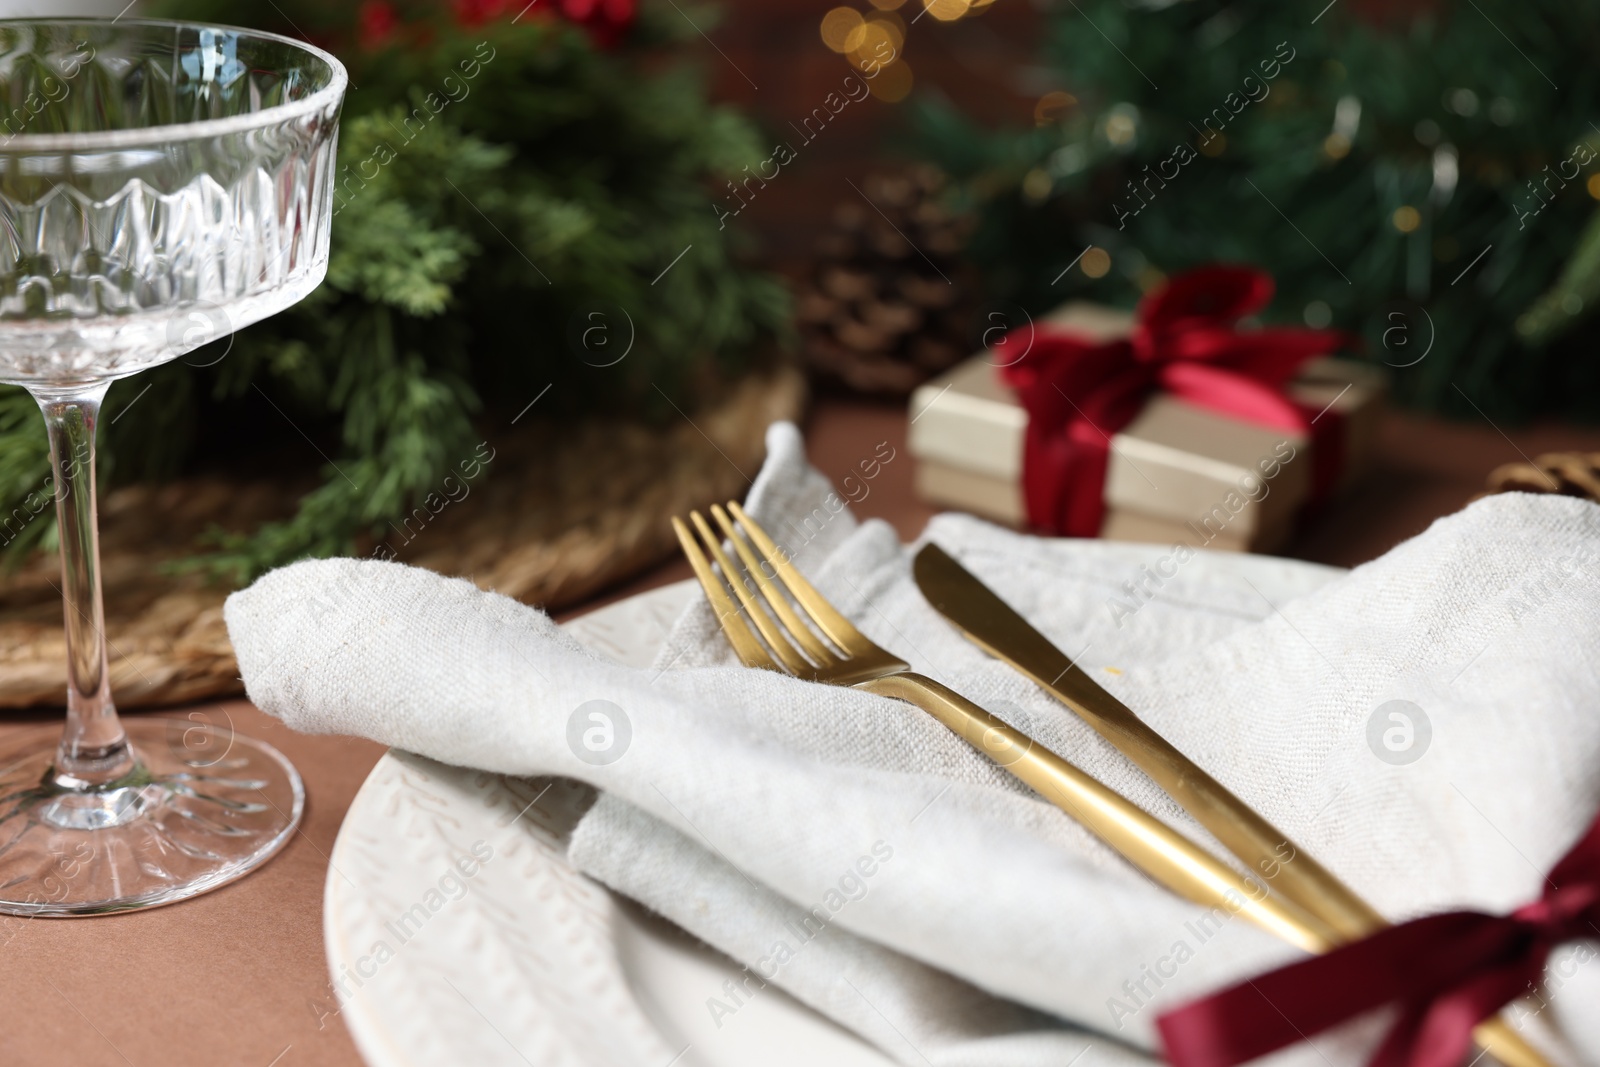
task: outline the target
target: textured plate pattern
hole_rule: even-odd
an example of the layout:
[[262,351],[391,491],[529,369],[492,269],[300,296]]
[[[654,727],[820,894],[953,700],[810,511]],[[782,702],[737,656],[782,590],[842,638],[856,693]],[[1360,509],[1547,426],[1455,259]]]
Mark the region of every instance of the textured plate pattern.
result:
[[666,1064],[673,1056],[634,1004],[612,948],[616,903],[564,862],[564,837],[594,797],[590,788],[565,780],[513,780],[438,764],[398,752],[383,759],[357,800],[372,817],[340,833],[326,899],[327,934],[335,988],[357,1043],[371,1063],[597,1065]]

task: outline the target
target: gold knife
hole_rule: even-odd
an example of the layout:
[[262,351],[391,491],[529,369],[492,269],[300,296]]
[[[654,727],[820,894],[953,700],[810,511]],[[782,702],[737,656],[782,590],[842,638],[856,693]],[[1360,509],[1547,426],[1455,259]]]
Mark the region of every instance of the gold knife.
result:
[[[946,552],[931,542],[918,552],[913,567],[915,581],[929,603],[978,646],[1016,669],[1057,698],[1124,754],[1271,888],[1333,928],[1340,941],[1356,940],[1388,925],[1384,917],[1266,820],[1137,717],[1134,712],[1097,683],[1052,642]],[[1499,1018],[1480,1024],[1474,1032],[1479,1044],[1511,1067],[1546,1067],[1545,1059]]]

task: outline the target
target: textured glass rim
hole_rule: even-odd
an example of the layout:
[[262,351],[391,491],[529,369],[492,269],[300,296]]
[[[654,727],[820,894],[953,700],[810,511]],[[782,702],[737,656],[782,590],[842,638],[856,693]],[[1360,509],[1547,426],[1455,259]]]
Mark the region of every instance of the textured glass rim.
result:
[[315,46],[284,35],[218,23],[155,19],[128,19],[31,17],[0,20],[0,30],[15,26],[140,26],[198,30],[219,30],[283,44],[320,59],[330,67],[331,79],[327,86],[302,99],[245,114],[219,119],[89,133],[16,134],[0,143],[0,157],[56,151],[81,152],[160,145],[229,135],[279,124],[287,120],[324,109],[339,102],[349,84],[346,68],[335,56]]

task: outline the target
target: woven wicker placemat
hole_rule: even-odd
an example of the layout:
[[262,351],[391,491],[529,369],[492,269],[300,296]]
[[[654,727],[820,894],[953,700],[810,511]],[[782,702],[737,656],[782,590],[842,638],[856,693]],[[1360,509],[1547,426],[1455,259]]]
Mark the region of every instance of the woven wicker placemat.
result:
[[[387,542],[404,562],[467,578],[481,586],[551,610],[574,603],[671,555],[677,548],[667,517],[743,494],[764,457],[764,430],[775,420],[798,418],[806,398],[802,375],[787,367],[748,378],[730,387],[721,399],[663,427],[599,420],[575,426],[532,426],[493,447],[486,471],[449,499],[442,493],[406,522],[396,523]],[[243,692],[222,616],[222,603],[230,590],[195,574],[175,575],[167,565],[194,552],[197,537],[216,526],[243,530],[291,511],[295,496],[281,484],[192,479],[161,486],[130,486],[108,493],[101,506],[101,539],[111,680],[120,707],[162,705]],[[15,573],[0,579],[0,708],[61,705],[66,687],[58,562],[53,554],[38,553]]]

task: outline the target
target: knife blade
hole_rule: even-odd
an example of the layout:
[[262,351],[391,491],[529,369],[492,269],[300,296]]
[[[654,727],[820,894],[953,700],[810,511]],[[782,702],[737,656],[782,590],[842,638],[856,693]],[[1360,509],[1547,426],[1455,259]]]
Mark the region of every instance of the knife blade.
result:
[[1132,710],[1096,682],[1065,653],[948,553],[931,543],[920,550],[913,563],[914,580],[930,604],[980,648],[1015,668],[1072,710],[1140,768],[1260,878],[1349,939],[1365,935],[1386,924],[1381,916],[1284,834],[1147,725]]

